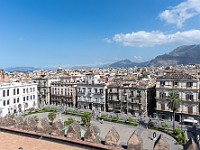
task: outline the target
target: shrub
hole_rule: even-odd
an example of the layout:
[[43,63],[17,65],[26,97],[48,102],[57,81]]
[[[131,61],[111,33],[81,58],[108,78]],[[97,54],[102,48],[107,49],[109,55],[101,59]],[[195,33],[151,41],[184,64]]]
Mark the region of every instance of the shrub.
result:
[[126,120],[129,122],[133,122],[133,118],[130,117]]
[[73,113],[76,114],[78,113],[78,110],[73,110]]
[[112,120],[117,121],[119,120],[119,116],[113,116]]
[[65,111],[66,114],[73,112],[72,111],[68,109],[68,110]]
[[162,123],[162,128],[166,129],[167,127],[168,129],[168,126],[165,122],[163,125]]
[[101,114],[101,118],[103,119],[108,117],[107,116],[106,114]]
[[68,118],[68,120],[64,122],[64,126],[70,125],[70,124],[74,122],[74,119],[72,118]]
[[182,132],[182,130],[178,128],[176,129],[175,130],[175,134],[178,135]]

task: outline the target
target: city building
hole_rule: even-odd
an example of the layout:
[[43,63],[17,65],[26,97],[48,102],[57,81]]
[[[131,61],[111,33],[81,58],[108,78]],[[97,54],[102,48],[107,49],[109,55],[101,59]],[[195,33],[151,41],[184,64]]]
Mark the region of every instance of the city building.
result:
[[167,101],[170,92],[174,91],[178,94],[180,101],[180,107],[178,111],[177,110],[175,119],[178,121],[184,121],[182,120],[189,117],[191,118],[198,119],[199,113],[199,80],[198,78],[188,74],[180,72],[175,72],[177,73],[168,73],[160,77],[157,77],[156,88],[156,108],[157,116],[158,118],[172,120],[173,115],[172,114],[172,110],[169,109],[167,105],[168,103],[168,99]]
[[7,114],[11,114],[15,113],[16,114],[25,112],[27,110],[33,109],[37,108],[38,104],[37,105],[38,100],[37,89],[37,83],[22,83],[15,82],[11,83],[6,83],[0,84],[0,114],[1,116],[5,116]]
[[70,107],[75,107],[76,105],[76,83],[64,82],[59,81],[55,82],[52,82],[50,88],[51,89],[50,96],[50,104],[60,105]]
[[59,81],[59,79],[55,78],[56,79],[51,79],[47,76],[49,75],[42,75],[38,78],[34,79],[34,80],[38,85],[38,103],[39,107],[43,107],[42,106],[50,104],[50,88],[51,82]]
[[109,112],[122,113],[127,113],[131,114],[135,116],[146,114],[147,110],[147,92],[146,87],[142,87],[137,85],[129,84],[123,84],[119,85],[119,84],[114,83],[107,86],[107,109]]
[[106,85],[105,83],[101,81],[101,79],[100,75],[93,73],[88,73],[90,74],[86,74],[84,80],[81,81],[77,86],[77,108],[88,109],[99,111],[105,111],[106,99]]

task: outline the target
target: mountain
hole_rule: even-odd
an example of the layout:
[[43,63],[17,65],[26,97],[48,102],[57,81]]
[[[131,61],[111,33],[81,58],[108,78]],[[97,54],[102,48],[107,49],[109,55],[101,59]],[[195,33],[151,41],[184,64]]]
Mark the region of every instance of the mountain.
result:
[[13,72],[31,72],[37,70],[41,69],[40,68],[30,67],[15,67],[13,68],[7,68],[4,70],[12,73]]
[[200,64],[200,44],[198,45],[185,45],[178,47],[171,52],[167,54],[157,56],[154,60],[153,58],[148,65],[149,66],[171,66],[183,64],[183,65],[194,64]]
[[133,62],[127,59],[119,61],[118,61],[107,66],[110,68],[122,68],[133,67],[137,66],[138,67],[143,67],[147,65],[148,65],[149,62],[143,62],[139,63]]

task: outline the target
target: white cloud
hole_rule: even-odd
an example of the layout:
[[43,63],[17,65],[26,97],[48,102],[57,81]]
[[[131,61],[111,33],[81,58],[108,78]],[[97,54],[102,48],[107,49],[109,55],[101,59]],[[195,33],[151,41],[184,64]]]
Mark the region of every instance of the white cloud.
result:
[[150,32],[142,31],[135,32],[123,34],[115,34],[111,40],[115,42],[121,44],[125,46],[140,47],[152,47],[162,45],[172,45],[191,44],[200,43],[200,30],[190,30],[182,32],[178,32],[171,34],[166,34],[162,32],[158,31],[154,31]]
[[108,43],[111,43],[113,41],[108,38],[107,38],[102,39]]
[[172,9],[165,10],[159,15],[160,19],[165,21],[170,24],[174,24],[178,27],[181,28],[186,20],[200,14],[200,0],[188,0],[184,2],[183,2],[176,6],[171,8]]

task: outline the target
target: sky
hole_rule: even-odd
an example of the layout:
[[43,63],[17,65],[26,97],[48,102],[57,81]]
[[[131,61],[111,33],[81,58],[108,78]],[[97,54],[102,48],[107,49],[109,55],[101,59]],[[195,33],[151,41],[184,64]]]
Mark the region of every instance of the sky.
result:
[[74,66],[93,66],[110,63],[125,59],[130,59],[131,61],[138,62],[146,61],[154,58],[158,55],[168,53],[177,47],[183,45],[200,44],[200,0],[0,0],[0,68],[15,67],[54,67],[60,65],[64,68]]

